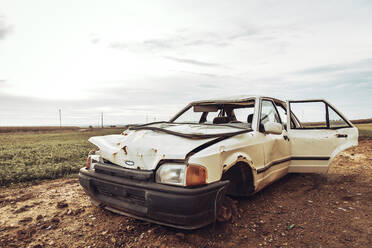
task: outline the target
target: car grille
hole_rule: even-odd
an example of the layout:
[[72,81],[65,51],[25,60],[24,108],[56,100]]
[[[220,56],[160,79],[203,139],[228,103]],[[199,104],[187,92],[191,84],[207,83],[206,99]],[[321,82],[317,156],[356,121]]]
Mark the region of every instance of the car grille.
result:
[[146,205],[145,191],[141,189],[139,189],[129,188],[128,186],[122,187],[124,186],[110,184],[103,182],[98,181],[94,181],[93,184],[95,186],[96,192],[97,192],[102,195],[124,201],[132,203],[137,205],[144,206]]
[[96,173],[99,173],[117,177],[121,177],[135,180],[144,181],[154,181],[154,172],[150,170],[146,170],[128,169],[105,161],[104,163],[96,163],[94,167]]

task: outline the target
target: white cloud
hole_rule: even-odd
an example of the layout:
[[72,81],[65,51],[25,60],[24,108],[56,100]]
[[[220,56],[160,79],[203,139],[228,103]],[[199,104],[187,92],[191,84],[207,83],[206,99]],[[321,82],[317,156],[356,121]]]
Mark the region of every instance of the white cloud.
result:
[[2,40],[6,38],[13,30],[13,26],[10,25],[6,23],[5,19],[4,17],[0,15],[0,40]]
[[[16,111],[10,98],[17,97],[17,101],[31,102],[38,104],[51,103],[50,112],[59,105],[74,106],[74,116],[92,115],[103,110],[110,113],[118,122],[127,121],[117,116],[136,116],[135,112],[143,117],[147,107],[153,115],[164,116],[185,104],[191,100],[219,95],[256,94],[271,95],[283,98],[328,98],[336,105],[344,105],[346,114],[355,118],[371,116],[370,104],[371,81],[372,35],[371,4],[365,1],[238,1],[104,1],[100,2],[82,1],[35,1],[23,3],[21,7],[13,1],[7,0],[0,10],[17,30],[8,36],[10,25],[0,18],[0,37],[7,37],[0,42],[0,79],[7,79],[6,84],[0,83],[0,91],[3,95],[1,113],[8,123],[27,123],[28,118],[14,118],[10,111],[22,114],[31,111],[19,104]],[[71,124],[81,122],[76,118],[71,118]],[[345,105],[343,100],[347,97],[350,101]],[[361,103],[362,107],[354,108]]]

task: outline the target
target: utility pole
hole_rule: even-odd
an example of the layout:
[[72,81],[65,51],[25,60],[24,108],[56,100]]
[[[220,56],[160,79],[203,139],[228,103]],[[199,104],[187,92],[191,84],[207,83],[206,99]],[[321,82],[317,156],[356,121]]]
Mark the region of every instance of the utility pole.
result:
[[101,127],[102,129],[104,125],[103,122],[103,111],[101,114]]
[[59,119],[60,129],[62,127],[61,122],[61,109],[59,109]]

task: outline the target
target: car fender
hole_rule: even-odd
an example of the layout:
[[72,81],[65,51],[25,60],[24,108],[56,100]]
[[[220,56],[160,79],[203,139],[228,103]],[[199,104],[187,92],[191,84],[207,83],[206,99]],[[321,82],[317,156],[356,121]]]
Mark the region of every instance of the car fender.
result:
[[221,180],[223,173],[225,172],[239,162],[243,162],[252,168],[252,173],[254,178],[254,182],[256,182],[257,173],[254,161],[248,153],[249,152],[254,152],[256,150],[254,144],[251,146],[246,146],[244,150],[248,152],[241,151],[241,149],[237,148],[228,150],[224,143],[216,144],[200,152],[193,155],[188,158],[188,164],[201,165],[207,168],[207,172],[208,176],[207,179],[207,183],[215,182]]

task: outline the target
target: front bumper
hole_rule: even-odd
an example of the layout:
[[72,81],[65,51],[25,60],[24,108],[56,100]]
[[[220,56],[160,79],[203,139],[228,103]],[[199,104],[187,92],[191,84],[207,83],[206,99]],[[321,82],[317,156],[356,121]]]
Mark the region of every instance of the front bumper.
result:
[[229,181],[222,181],[195,188],[184,188],[160,184],[153,182],[147,182],[102,174],[82,168],[79,174],[79,179],[80,183],[92,200],[110,211],[155,223],[182,229],[197,229],[216,221],[217,211],[224,198]]

